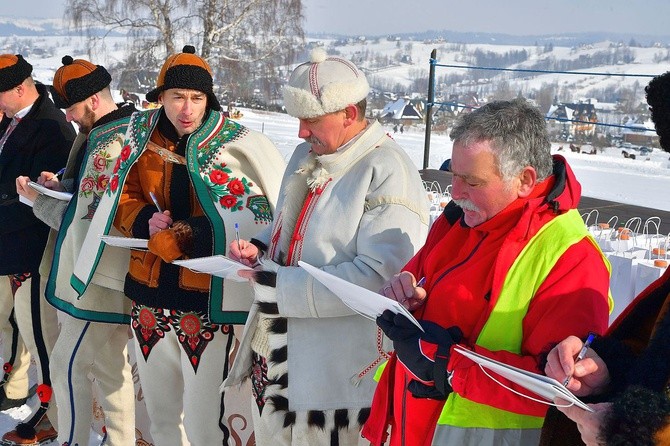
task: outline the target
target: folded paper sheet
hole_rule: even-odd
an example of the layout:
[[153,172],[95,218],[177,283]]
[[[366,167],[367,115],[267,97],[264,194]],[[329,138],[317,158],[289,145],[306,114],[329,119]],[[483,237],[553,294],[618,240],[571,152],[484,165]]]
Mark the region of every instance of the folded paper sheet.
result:
[[253,269],[243,264],[223,255],[210,256],[185,260],[176,260],[171,263],[193,270],[197,272],[205,273],[231,280],[238,282],[244,282],[249,280],[238,275],[238,271],[252,271]]
[[500,362],[457,345],[454,350],[479,364],[480,366],[506,378],[545,400],[553,403],[554,398],[558,397],[590,412],[594,412],[591,408],[581,401],[559,382],[554,379]]
[[138,249],[148,249],[148,240],[144,239],[124,237],[117,236],[101,235],[100,237],[107,245],[119,247]]
[[374,320],[386,310],[403,314],[423,331],[422,327],[409,311],[398,302],[379,294],[323,271],[303,261],[299,261],[298,264],[317,280],[325,286],[353,310],[365,317]]

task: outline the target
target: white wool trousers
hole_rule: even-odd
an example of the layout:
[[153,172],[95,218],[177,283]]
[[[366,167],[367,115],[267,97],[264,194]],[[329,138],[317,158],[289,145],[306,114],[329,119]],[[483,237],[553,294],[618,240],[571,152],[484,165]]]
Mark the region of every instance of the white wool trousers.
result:
[[[58,323],[57,310],[49,304],[44,297],[44,291],[47,279],[36,273],[27,279],[16,289],[14,297],[14,310],[19,331],[24,342],[37,367],[37,384],[45,384],[53,388],[50,376],[50,357],[58,336]],[[57,406],[53,394],[48,407],[47,415],[54,426],[57,426]]]
[[13,276],[0,276],[0,335],[2,339],[2,364],[9,364],[12,368],[7,381],[3,386],[6,394],[8,398],[17,399],[27,397],[29,387],[28,370],[30,363],[30,356],[18,328],[14,307],[14,296],[12,285]]
[[231,326],[223,326],[209,323],[206,316],[201,313],[152,308],[135,304],[132,312],[134,339],[140,382],[151,425],[150,430],[155,446],[208,446],[227,445],[230,433],[223,415],[225,409],[219,389],[228,367],[227,359],[234,337]]
[[93,419],[93,399],[92,384],[97,385],[102,399],[100,403],[104,412],[106,435],[105,446],[126,446],[135,444],[135,397],[130,365],[127,360],[128,325],[87,321],[78,319],[66,314],[61,314],[61,331],[51,356],[51,376],[59,409],[58,436],[58,444],[81,445],[88,445]]

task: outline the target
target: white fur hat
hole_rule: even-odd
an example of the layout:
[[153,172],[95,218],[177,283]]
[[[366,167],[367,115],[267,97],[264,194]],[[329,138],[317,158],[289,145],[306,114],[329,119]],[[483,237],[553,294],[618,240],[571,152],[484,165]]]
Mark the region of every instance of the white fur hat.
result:
[[312,51],[310,61],[299,65],[292,73],[288,83],[283,89],[284,105],[289,115],[300,118],[312,118],[342,110],[351,104],[355,104],[367,97],[369,86],[365,76],[352,62],[338,57],[328,57],[324,49],[317,47]]

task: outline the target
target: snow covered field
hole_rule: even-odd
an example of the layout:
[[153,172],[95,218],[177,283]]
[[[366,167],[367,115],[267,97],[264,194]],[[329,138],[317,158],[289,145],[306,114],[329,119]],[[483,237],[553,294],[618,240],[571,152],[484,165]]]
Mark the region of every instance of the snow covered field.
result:
[[[663,210],[670,211],[670,154],[657,149],[647,156],[638,155],[635,160],[622,157],[620,148],[610,147],[595,155],[570,152],[565,144],[566,151],[557,152],[561,144],[555,143],[552,147],[552,152],[561,154],[567,158],[583,188],[583,195],[591,197]],[[264,132],[276,145],[287,160],[293,149],[301,141],[297,136],[298,120],[284,114],[242,109],[243,115],[239,122],[253,129]],[[411,127],[403,133],[393,133],[392,126],[387,126],[387,130],[406,151],[419,170],[423,167],[424,135],[423,128]],[[428,164],[429,168],[437,169],[445,159],[451,156],[452,144],[447,134],[433,134],[431,138],[430,158]]]

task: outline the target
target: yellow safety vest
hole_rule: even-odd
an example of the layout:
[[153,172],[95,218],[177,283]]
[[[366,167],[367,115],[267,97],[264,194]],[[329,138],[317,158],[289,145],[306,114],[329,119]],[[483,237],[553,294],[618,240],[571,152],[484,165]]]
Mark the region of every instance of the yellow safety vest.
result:
[[[523,249],[509,270],[494,308],[478,337],[476,344],[492,351],[503,350],[519,354],[523,337],[522,323],[531,300],[558,260],[568,248],[586,237],[602,255],[603,261],[611,275],[611,266],[593,238],[588,232],[577,210],[573,209],[556,217],[542,227]],[[447,399],[438,422],[438,430],[442,424],[466,428],[515,429],[532,429],[541,427],[544,418],[518,414],[470,401],[452,392]],[[609,292],[608,298],[610,311],[613,307],[613,300]]]

